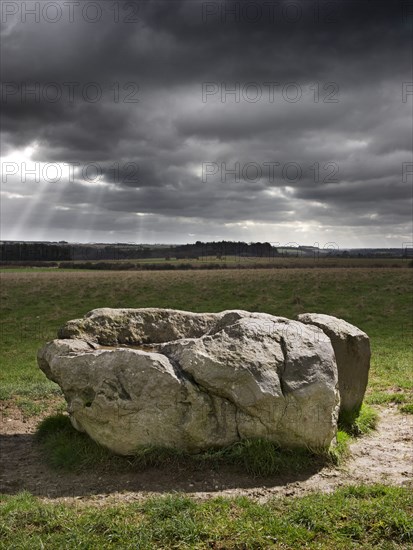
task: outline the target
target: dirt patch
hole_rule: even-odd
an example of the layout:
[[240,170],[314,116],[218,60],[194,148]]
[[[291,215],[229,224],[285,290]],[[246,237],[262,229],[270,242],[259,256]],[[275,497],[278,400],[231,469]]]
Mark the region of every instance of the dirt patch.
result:
[[248,496],[263,502],[273,496],[299,496],[312,491],[330,492],[343,485],[359,483],[383,483],[395,485],[413,486],[413,415],[402,415],[395,407],[379,408],[380,419],[377,430],[370,435],[359,439],[351,445],[352,457],[340,468],[314,466],[312,470],[293,476],[280,475],[265,479],[252,477],[242,472],[235,472],[234,468],[224,467],[218,469],[199,467],[168,466],[163,468],[151,468],[136,472],[107,472],[104,468],[80,473],[64,473],[53,470],[45,464],[39,448],[34,439],[34,431],[40,419],[56,410],[57,401],[50,403],[50,410],[37,417],[27,417],[11,402],[3,403],[0,413],[0,493],[13,494],[26,490],[46,500],[102,505],[138,500],[150,495],[174,492],[182,492],[199,499],[206,499],[216,496]]

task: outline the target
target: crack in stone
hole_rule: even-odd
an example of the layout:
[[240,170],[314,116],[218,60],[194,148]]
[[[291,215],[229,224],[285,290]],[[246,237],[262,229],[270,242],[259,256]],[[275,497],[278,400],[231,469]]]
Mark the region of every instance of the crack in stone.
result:
[[235,410],[234,421],[235,419],[236,434],[239,441],[243,440],[242,439],[242,438],[239,427],[239,410],[237,407]]
[[[228,396],[224,396],[217,393],[213,390],[204,386],[195,380],[194,376],[183,369],[182,368],[178,360],[172,357],[166,350],[162,350],[161,354],[165,356],[169,361],[173,368],[174,372],[179,380],[188,382],[208,397],[211,402],[213,398],[217,398],[221,400],[226,401],[234,407],[234,419],[236,428],[237,436],[239,440],[243,439],[240,433],[239,426],[239,413],[244,414],[260,422],[264,428],[268,429],[264,422],[256,415],[252,411],[246,410]],[[214,408],[212,402],[210,408]]]
[[281,334],[280,339],[280,345],[283,355],[283,363],[281,371],[279,374],[280,387],[281,391],[284,401],[284,406],[277,424],[276,430],[278,430],[280,425],[281,425],[287,412],[288,406],[287,394],[289,393],[285,385],[283,377],[285,373],[287,364],[287,355],[288,357],[287,346],[284,338]]
[[283,363],[281,371],[279,374],[280,387],[282,394],[284,398],[285,399],[288,392],[287,388],[285,387],[285,383],[283,379],[283,377],[285,373],[288,353],[287,352],[287,348],[286,343],[282,335],[280,338],[280,345],[283,355]]
[[[216,401],[217,398],[220,402],[226,402],[234,407],[234,421],[238,440],[242,439],[239,431],[238,418],[239,407],[230,399],[217,394],[211,390],[206,388],[195,380],[194,376],[183,369],[182,368],[178,360],[172,357],[165,349],[158,353],[160,353],[166,357],[170,363],[173,369],[175,374],[180,381],[188,383],[191,385],[208,398],[210,409],[218,425],[222,423],[226,424],[227,421],[219,418],[219,413],[217,412]],[[187,392],[187,389],[183,383],[181,388]],[[185,405],[184,401],[179,404]]]
[[124,400],[127,400],[132,401],[132,398],[128,391],[127,391],[123,382],[121,379],[121,375],[118,375],[117,378],[118,383],[120,387],[121,391],[119,394],[119,397]]

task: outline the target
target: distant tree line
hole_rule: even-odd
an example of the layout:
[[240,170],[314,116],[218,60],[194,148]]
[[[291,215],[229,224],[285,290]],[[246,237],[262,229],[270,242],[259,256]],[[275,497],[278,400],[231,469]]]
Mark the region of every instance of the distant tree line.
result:
[[9,242],[0,243],[0,261],[4,262],[13,261],[70,261],[106,260],[143,259],[151,257],[151,248],[135,245],[124,245],[72,244],[64,242],[55,243],[43,242]]
[[171,246],[155,247],[132,244],[72,244],[65,242],[35,242],[5,241],[0,244],[0,261],[66,261],[121,260],[159,258],[170,259],[199,259],[211,256],[222,260],[227,256],[253,257],[266,258],[279,256],[277,249],[269,243],[251,243],[226,241],[212,242],[205,242],[198,241],[194,244],[190,244]]
[[250,257],[259,258],[269,258],[279,256],[278,249],[267,242],[263,243],[260,242],[248,243],[240,241],[226,241],[222,241],[204,242],[198,241],[194,244],[177,245],[167,252],[177,259],[186,258],[196,258],[215,257],[218,259],[224,259],[228,256]]
[[97,243],[83,244],[76,243],[72,244],[65,241],[55,242],[40,242],[4,241],[0,242],[0,260],[3,264],[7,262],[51,262],[139,260],[162,259],[166,261],[173,260],[201,260],[205,261],[218,260],[224,261],[229,257],[236,257],[240,259],[256,258],[264,260],[282,257],[338,257],[349,258],[353,257],[378,258],[394,257],[412,258],[411,248],[405,247],[401,249],[363,249],[350,251],[346,250],[321,250],[316,247],[295,245],[275,246],[268,242],[256,242],[248,243],[240,241],[223,241],[197,242],[191,244],[177,245],[142,245],[130,243],[101,244]]

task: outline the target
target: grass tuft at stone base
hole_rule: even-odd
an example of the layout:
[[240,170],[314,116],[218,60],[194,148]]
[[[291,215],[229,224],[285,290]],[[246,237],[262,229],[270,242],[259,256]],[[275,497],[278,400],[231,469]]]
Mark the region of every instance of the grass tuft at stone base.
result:
[[355,437],[367,434],[376,428],[378,421],[378,414],[376,410],[370,406],[363,403],[363,404],[359,410],[349,411],[344,411],[340,413],[338,424],[340,429],[346,432],[351,436]]
[[348,453],[348,436],[343,432],[338,433],[336,445],[328,452],[305,449],[284,450],[278,447],[275,443],[262,439],[246,439],[221,449],[213,449],[197,454],[190,454],[176,449],[143,447],[138,448],[133,456],[123,457],[115,455],[72,427],[68,415],[56,415],[44,419],[39,425],[35,437],[43,449],[45,458],[51,467],[68,471],[78,471],[101,466],[119,471],[131,471],[154,467],[162,467],[174,464],[194,468],[229,466],[245,471],[252,476],[265,477],[279,474],[296,473],[325,465],[340,463]]

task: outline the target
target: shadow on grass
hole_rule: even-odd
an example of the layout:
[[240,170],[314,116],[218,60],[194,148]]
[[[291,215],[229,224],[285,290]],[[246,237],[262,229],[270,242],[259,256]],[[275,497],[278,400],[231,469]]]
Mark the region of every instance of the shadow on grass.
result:
[[306,449],[282,450],[274,443],[263,439],[247,439],[221,449],[210,449],[199,453],[193,454],[176,449],[157,447],[139,447],[132,456],[124,457],[118,456],[96,443],[87,435],[79,432],[73,428],[68,417],[60,414],[46,418],[39,425],[36,434],[36,439],[40,444],[49,465],[58,470],[77,472],[101,466],[118,471],[141,471],[148,468],[161,468],[166,466],[185,467],[196,470],[208,467],[216,469],[226,466],[255,477],[265,477],[283,474],[298,474],[326,462],[332,456],[327,453],[316,453]]
[[74,497],[127,491],[164,493],[179,492],[185,493],[204,492],[212,493],[224,490],[264,487],[279,487],[309,478],[334,461],[335,457],[328,454],[321,455],[306,450],[282,451],[273,443],[263,440],[246,440],[220,450],[214,449],[195,455],[162,448],[140,448],[134,456],[122,457],[113,454],[93,441],[87,435],[74,430],[67,415],[56,415],[45,419],[40,424],[35,435],[23,434],[0,436],[0,444],[4,466],[3,482],[0,491],[7,494],[14,494],[25,489],[36,495],[54,498],[67,496]]

